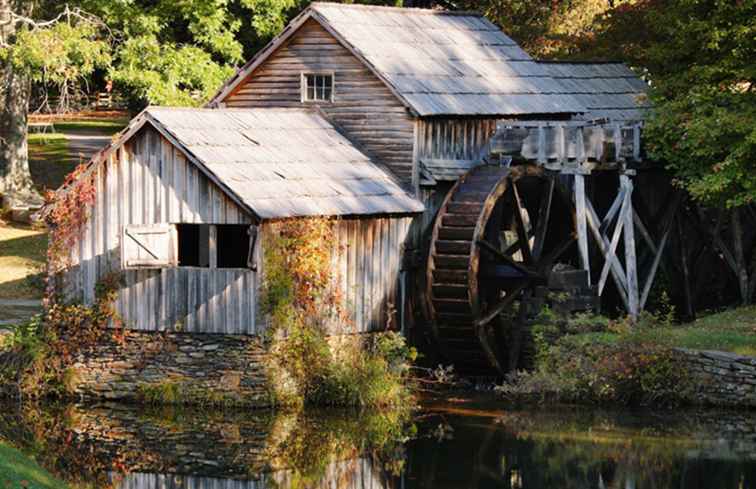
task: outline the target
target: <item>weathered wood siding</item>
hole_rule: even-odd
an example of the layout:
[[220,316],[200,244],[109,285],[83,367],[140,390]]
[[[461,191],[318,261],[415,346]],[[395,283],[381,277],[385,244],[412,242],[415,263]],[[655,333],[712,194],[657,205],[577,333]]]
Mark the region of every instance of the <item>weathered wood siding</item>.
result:
[[[345,130],[349,138],[356,142],[370,155],[389,167],[402,183],[409,186],[412,182],[412,160],[414,129],[414,121],[405,108],[382,81],[314,20],[309,20],[295,34],[252,73],[250,77],[223,101],[227,107],[301,107],[301,72],[333,72],[335,87],[333,103],[318,104],[331,121]],[[305,105],[316,105],[310,101]]]
[[496,131],[496,119],[458,118],[460,119],[422,119],[418,121],[417,154],[420,159],[427,158],[449,160],[473,160],[482,156],[482,152]]
[[335,279],[339,281],[349,315],[350,324],[339,326],[340,330],[331,332],[359,333],[385,330],[389,327],[398,328],[397,310],[400,303],[399,290],[399,274],[402,264],[402,256],[413,218],[396,218],[382,217],[378,218],[346,219],[337,221],[334,233],[334,242],[335,248],[333,268],[335,272]]
[[[121,270],[120,249],[123,229],[125,225],[164,223],[249,224],[252,219],[154,129],[147,127],[134,137],[95,171],[96,198],[78,244],[71,252],[71,265],[63,285],[67,296],[92,303],[96,284],[107,273],[120,271],[123,275],[123,286],[119,293],[116,306],[126,328],[142,330],[202,332],[238,334],[257,334],[264,330],[267,320],[258,311],[259,288],[263,273],[262,244],[255,249],[259,270],[192,267],[169,267],[161,269]],[[359,333],[382,330],[397,323],[389,312],[398,305],[398,280],[403,247],[412,221],[411,217],[366,217],[338,220],[334,232],[333,271],[343,293],[350,319],[349,324],[334,324],[331,333]]]
[[[281,469],[257,474],[257,478],[246,480],[240,479],[186,475],[146,473],[111,474],[114,488],[119,489],[270,489],[282,487],[293,487],[298,479],[296,471],[287,469]],[[370,457],[356,458],[331,462],[325,469],[321,478],[306,486],[312,489],[338,488],[343,489],[389,489],[394,486]]]
[[[248,224],[251,218],[154,129],[147,127],[125,144],[95,171],[96,198],[78,244],[71,251],[71,268],[67,274],[65,288],[68,296],[91,303],[94,298],[95,283],[108,272],[120,270],[120,243],[123,227],[130,224],[185,223]],[[255,299],[258,282],[257,273],[244,269],[219,269],[180,267],[143,270],[123,270],[123,286],[119,293],[116,306],[125,327],[140,330],[180,330],[196,332],[255,333]]]

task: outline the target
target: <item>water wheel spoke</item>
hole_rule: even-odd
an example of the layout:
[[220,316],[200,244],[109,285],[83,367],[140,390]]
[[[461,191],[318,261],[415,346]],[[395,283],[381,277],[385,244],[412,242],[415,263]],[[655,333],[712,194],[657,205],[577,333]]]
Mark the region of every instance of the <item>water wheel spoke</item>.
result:
[[430,324],[440,352],[448,361],[474,371],[489,366],[504,374],[505,360],[510,357],[517,340],[509,348],[502,344],[510,339],[499,334],[498,328],[506,322],[517,321],[517,303],[526,305],[519,310],[521,315],[531,310],[530,289],[543,284],[553,263],[574,246],[575,237],[571,236],[555,248],[554,244],[568,237],[563,230],[575,220],[569,199],[564,199],[562,186],[555,177],[544,179],[543,170],[529,165],[521,165],[506,169],[495,165],[483,165],[472,169],[453,186],[440,205],[431,236],[425,287]]
[[537,220],[532,253],[534,260],[538,260],[542,254],[548,226],[550,218],[555,182],[554,178],[548,178],[546,185],[546,191],[541,200]]
[[497,317],[504,311],[510,307],[521,291],[528,287],[530,280],[521,280],[516,284],[512,290],[508,291],[506,296],[500,301],[486,312],[476,324],[479,327],[484,326]]
[[498,259],[515,268],[527,276],[532,277],[537,276],[537,273],[521,263],[514,260],[505,254],[492,244],[484,240],[478,240],[477,244],[492,254]]
[[555,261],[572,246],[577,237],[573,232],[568,238],[563,241],[546,255],[543,258],[539,264],[539,271],[543,274],[547,274]]
[[510,178],[510,184],[513,203],[516,207],[514,213],[517,234],[524,263],[533,263],[533,258],[532,251],[530,247],[529,233],[524,220],[523,215],[525,211],[521,200],[516,181]]

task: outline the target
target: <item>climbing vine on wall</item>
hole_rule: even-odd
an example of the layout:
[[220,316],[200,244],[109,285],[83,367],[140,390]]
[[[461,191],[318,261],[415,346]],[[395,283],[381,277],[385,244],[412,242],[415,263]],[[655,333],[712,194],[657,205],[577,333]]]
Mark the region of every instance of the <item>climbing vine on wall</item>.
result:
[[84,225],[88,220],[91,207],[94,203],[96,194],[94,175],[89,172],[89,167],[85,164],[80,164],[67,176],[61,191],[57,192],[48,192],[46,198],[50,211],[45,218],[50,228],[50,236],[48,248],[48,265],[52,273],[59,272],[70,263],[70,251],[78,242]]
[[264,277],[262,311],[269,319],[270,378],[275,401],[282,404],[371,405],[406,405],[410,395],[406,382],[409,363],[416,357],[416,351],[406,346],[402,337],[395,333],[386,333],[362,342],[342,342],[337,351],[330,346],[327,334],[332,325],[342,332],[349,322],[337,272],[333,266],[333,253],[339,251],[332,241],[336,221],[320,218],[286,220],[270,225],[264,237]]

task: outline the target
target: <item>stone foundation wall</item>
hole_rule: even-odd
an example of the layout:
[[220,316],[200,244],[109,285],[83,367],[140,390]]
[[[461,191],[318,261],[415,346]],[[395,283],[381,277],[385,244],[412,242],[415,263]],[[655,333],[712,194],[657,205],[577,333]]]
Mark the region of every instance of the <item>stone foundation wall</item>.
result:
[[145,394],[190,397],[199,402],[210,399],[231,404],[263,407],[270,405],[271,399],[266,380],[265,358],[266,352],[259,338],[237,335],[126,331],[122,342],[109,338],[97,346],[79,355],[69,375],[74,394],[83,399],[104,399],[134,401],[140,400]]
[[[127,330],[123,339],[118,341],[109,337],[96,346],[79,355],[70,372],[70,387],[74,395],[84,400],[103,400],[140,401],[151,396],[165,399],[174,396],[193,403],[202,404],[210,402],[221,404],[260,407],[269,407],[274,397],[267,378],[266,362],[268,354],[260,338],[251,336],[198,333],[150,332]],[[338,355],[353,348],[362,348],[373,334],[332,335],[327,339],[334,354]]]
[[705,351],[682,349],[675,350],[681,355],[681,359],[687,367],[691,375],[694,389],[692,401],[697,404],[724,406],[756,408],[756,357],[743,356],[731,353],[716,351]]

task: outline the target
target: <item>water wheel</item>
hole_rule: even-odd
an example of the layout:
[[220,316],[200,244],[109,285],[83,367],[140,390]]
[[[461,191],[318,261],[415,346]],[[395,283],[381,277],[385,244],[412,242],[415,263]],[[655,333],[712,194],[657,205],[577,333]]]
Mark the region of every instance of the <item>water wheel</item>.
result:
[[507,330],[516,321],[521,321],[525,303],[538,287],[546,284],[554,263],[574,247],[575,237],[574,209],[570,198],[561,189],[554,176],[549,175],[540,167],[529,165],[510,167],[484,165],[475,168],[458,180],[444,200],[437,215],[432,233],[427,274],[427,302],[432,330],[442,355],[461,369],[480,371],[494,368],[503,374],[507,369],[507,356],[512,354],[506,344]]

